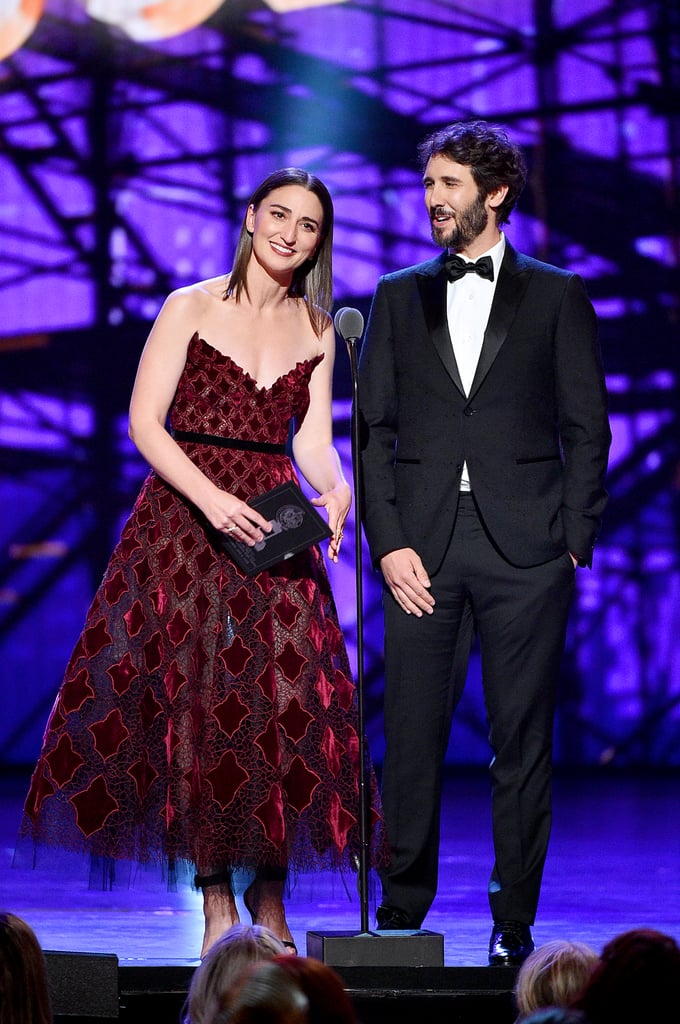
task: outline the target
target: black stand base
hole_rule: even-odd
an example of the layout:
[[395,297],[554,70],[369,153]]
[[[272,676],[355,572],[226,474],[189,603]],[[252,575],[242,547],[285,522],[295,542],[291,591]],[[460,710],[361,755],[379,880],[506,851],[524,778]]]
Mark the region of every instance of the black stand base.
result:
[[420,967],[441,967],[444,963],[444,940],[442,934],[420,929],[413,930],[375,931],[359,933],[349,931],[307,932],[307,955],[335,967],[371,966]]

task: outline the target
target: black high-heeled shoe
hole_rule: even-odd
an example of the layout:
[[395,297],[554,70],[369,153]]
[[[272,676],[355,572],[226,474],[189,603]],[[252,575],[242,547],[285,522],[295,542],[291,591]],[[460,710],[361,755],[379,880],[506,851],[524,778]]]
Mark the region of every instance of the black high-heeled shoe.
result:
[[[248,895],[255,884],[253,881],[243,893],[243,902],[246,909],[250,915],[253,925],[259,924],[257,914],[250,903],[248,897]],[[289,940],[279,939],[283,946],[290,950],[293,955],[298,955],[298,951],[295,943]]]

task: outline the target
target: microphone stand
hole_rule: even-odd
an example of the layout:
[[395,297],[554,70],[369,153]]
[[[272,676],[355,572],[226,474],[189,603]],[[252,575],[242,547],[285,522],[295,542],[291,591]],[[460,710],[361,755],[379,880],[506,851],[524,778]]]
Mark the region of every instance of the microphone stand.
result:
[[368,886],[370,827],[370,796],[366,771],[367,749],[365,734],[364,693],[363,592],[361,510],[364,501],[360,465],[360,447],[358,359],[357,349],[364,327],[363,315],[357,310],[345,307],[336,314],[334,321],[336,330],[346,343],[350,358],[353,391],[351,433],[351,443],[355,513],[355,580],[357,635],[357,664],[356,683],[358,709],[359,749],[359,812],[360,844],[358,882],[360,905],[360,933],[332,932],[307,932],[307,954],[337,967],[360,966],[444,966],[443,935],[419,929],[403,931],[369,931]]
[[362,489],[360,466],[359,418],[358,409],[358,368],[357,337],[347,337],[346,341],[350,358],[353,392],[351,424],[351,446],[355,511],[355,528],[354,532],[355,562],[356,624],[358,725],[359,729],[359,803],[360,849],[358,882],[360,902],[360,925],[362,934],[369,931],[368,884],[369,862],[369,805],[370,795],[367,790],[364,697],[363,599],[363,566],[361,525]]

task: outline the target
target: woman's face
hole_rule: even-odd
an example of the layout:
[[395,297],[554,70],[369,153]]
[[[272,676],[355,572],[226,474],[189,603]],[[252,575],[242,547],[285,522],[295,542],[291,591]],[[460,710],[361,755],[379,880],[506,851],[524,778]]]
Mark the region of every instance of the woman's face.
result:
[[288,185],[274,190],[262,200],[257,209],[250,205],[246,219],[247,228],[252,234],[254,257],[274,275],[284,273],[289,277],[300,266],[313,257],[321,240],[323,212],[320,200],[314,193],[298,185]]

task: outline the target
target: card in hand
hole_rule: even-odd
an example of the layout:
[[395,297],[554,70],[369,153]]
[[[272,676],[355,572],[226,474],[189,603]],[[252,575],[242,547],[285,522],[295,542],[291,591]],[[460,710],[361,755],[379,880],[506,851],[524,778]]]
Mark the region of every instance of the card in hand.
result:
[[224,549],[246,574],[251,575],[285,560],[315,543],[331,537],[332,532],[317,510],[293,481],[289,481],[247,502],[272,523],[272,531],[252,547],[223,532],[219,532],[219,542]]

